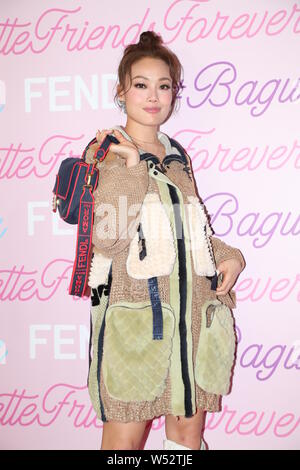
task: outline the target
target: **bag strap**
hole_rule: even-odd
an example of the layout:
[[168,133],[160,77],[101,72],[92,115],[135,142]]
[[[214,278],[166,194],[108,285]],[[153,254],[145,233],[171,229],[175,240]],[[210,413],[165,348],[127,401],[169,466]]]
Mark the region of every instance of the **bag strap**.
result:
[[[98,161],[102,161],[106,156],[108,152],[111,143],[119,144],[119,140],[114,136],[108,134],[104,140],[99,146],[96,150],[94,154],[94,159]],[[97,139],[93,138],[88,144],[82,154],[82,158],[85,162],[86,154],[89,149],[93,144],[97,143]]]
[[90,262],[91,250],[94,203],[94,198],[92,192],[92,186],[86,183],[83,187],[83,191],[80,200],[77,234],[76,249],[76,253],[71,280],[69,288],[69,294],[81,297],[85,295],[85,291],[87,286],[88,272]]
[[[94,205],[93,186],[90,184],[92,175],[95,170],[97,163],[102,161],[106,156],[109,150],[111,143],[120,143],[114,136],[107,135],[104,140],[95,151],[94,156],[94,163],[88,164],[85,177],[85,183],[82,188],[82,194],[80,200],[77,232],[76,253],[71,280],[69,287],[69,294],[81,297],[85,295],[86,290],[88,289],[88,275],[91,256],[92,232],[94,213]],[[90,146],[97,142],[97,138],[93,138],[86,147],[82,155],[83,161]]]

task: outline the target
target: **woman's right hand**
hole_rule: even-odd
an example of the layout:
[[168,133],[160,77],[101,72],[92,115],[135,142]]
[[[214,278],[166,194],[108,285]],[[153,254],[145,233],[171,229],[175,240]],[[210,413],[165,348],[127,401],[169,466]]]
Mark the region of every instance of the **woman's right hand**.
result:
[[121,132],[116,129],[105,129],[101,131],[97,130],[96,137],[98,143],[101,144],[107,135],[108,134],[113,134],[117,138],[120,143],[118,144],[111,143],[109,150],[118,155],[126,160],[126,165],[128,168],[136,165],[139,163],[140,159],[139,153],[137,148],[134,143],[125,138]]

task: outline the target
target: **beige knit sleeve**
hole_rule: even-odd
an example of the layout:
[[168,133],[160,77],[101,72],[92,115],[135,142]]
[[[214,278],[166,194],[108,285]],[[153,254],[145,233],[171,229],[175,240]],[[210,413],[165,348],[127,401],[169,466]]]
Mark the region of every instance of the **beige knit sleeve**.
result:
[[127,168],[124,159],[118,158],[108,163],[105,159],[99,166],[99,178],[98,185],[93,194],[95,198],[92,243],[100,253],[109,258],[112,258],[126,248],[134,237],[137,231],[141,216],[141,207],[147,192],[149,181],[147,161],[140,161],[137,165]]
[[239,260],[241,264],[241,269],[242,271],[245,267],[245,263],[246,264],[243,256],[240,250],[227,244],[220,239],[214,236],[210,237],[211,242],[216,263],[217,267],[220,262],[233,258],[235,258]]
[[[217,237],[211,236],[210,238],[212,246],[217,267],[220,262],[233,258],[235,258],[239,260],[241,264],[241,272],[245,267],[245,261],[241,252],[239,249],[228,245]],[[218,299],[230,308],[236,308],[237,304],[236,293],[234,289],[230,289],[228,293],[224,295],[217,295]]]

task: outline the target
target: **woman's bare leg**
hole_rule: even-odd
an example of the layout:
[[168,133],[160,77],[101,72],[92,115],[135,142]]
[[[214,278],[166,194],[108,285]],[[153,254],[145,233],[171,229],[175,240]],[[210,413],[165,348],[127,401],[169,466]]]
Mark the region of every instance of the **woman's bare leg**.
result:
[[152,427],[152,425],[153,419],[152,419],[148,421],[147,422],[146,426],[142,439],[139,449],[140,450],[144,450],[145,445],[147,441],[150,431]]
[[[143,439],[145,432],[149,427],[149,421],[151,425],[152,419],[148,421],[136,422],[130,422],[126,423],[115,421],[103,422],[103,428],[102,437],[101,450],[137,450],[141,447]],[[150,428],[148,432],[149,435]]]
[[204,410],[197,409],[197,411],[191,418],[187,418],[180,416],[178,421],[174,415],[167,415],[165,419],[165,431],[167,439],[173,440],[177,443],[185,446],[191,449],[196,450],[200,449],[203,431],[204,430],[206,414],[207,412]]

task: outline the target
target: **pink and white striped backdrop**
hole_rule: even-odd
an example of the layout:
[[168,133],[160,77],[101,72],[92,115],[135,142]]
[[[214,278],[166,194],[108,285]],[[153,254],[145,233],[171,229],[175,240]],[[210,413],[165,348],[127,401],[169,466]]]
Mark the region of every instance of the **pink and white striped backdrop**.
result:
[[[236,285],[238,307],[234,310],[239,342],[232,394],[223,398],[221,413],[207,413],[205,437],[211,449],[300,449],[299,413],[300,329],[299,214],[300,122],[299,50],[300,28],[300,1],[225,0],[107,1],[85,0],[35,1],[0,0],[0,7],[0,300],[1,317],[0,340],[0,449],[100,449],[102,422],[96,419],[87,391],[89,316],[90,300],[70,297],[67,293],[75,251],[76,227],[65,224],[51,211],[52,190],[59,163],[68,156],[80,156],[84,147],[95,135],[97,129],[125,123],[125,117],[113,104],[118,67],[125,45],[138,40],[142,31],[154,29],[183,62],[185,87],[182,93],[180,110],[160,129],[181,142],[191,156],[197,185],[210,214],[215,235],[243,251],[247,264]],[[155,419],[145,449],[161,449],[164,436],[164,416]]]

